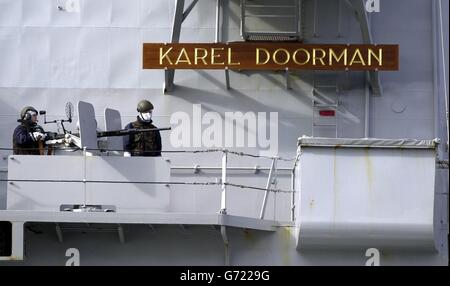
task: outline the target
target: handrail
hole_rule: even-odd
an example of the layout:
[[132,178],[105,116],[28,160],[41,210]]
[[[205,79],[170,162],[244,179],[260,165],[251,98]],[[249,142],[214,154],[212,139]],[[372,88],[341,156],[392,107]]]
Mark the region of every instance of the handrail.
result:
[[[245,156],[257,158],[263,158],[273,160],[271,159],[277,158],[278,161],[286,161],[290,162],[295,160],[295,158],[285,158],[277,156],[270,156],[258,155],[242,152],[234,151],[229,149],[223,148],[216,148],[214,149],[187,150],[172,150],[150,151],[146,151],[146,153],[153,153],[151,152],[158,153],[190,153],[194,154],[201,153],[205,153],[226,152],[233,155],[240,156]],[[86,148],[86,151],[115,152],[124,152],[124,150],[115,149],[99,148]],[[83,151],[85,148],[71,147],[59,149],[56,150],[69,151]],[[10,147],[0,147],[0,151],[13,151],[14,149]],[[27,148],[27,150],[39,150],[39,148]]]
[[[187,150],[169,150],[161,151],[161,153],[186,153],[190,154],[205,153],[222,153],[222,164],[220,167],[208,166],[202,167],[195,165],[191,167],[181,166],[174,166],[170,169],[192,169],[197,174],[201,169],[208,170],[221,170],[221,178],[211,182],[199,182],[193,181],[189,182],[183,181],[130,181],[108,180],[89,180],[86,176],[86,160],[88,152],[93,149],[82,148],[84,149],[76,148],[77,151],[83,151],[80,155],[84,157],[83,163],[85,172],[84,178],[72,180],[48,179],[24,179],[16,178],[0,179],[0,182],[4,181],[11,185],[21,182],[48,183],[82,183],[86,189],[87,184],[136,184],[159,185],[185,185],[208,186],[220,186],[221,190],[220,209],[218,212],[222,214],[227,214],[227,196],[229,187],[238,188],[248,190],[263,191],[265,192],[260,211],[260,219],[264,219],[264,215],[268,198],[269,192],[278,193],[294,193],[293,182],[293,168],[278,168],[276,162],[279,161],[292,161],[295,159],[288,159],[275,156],[267,156],[235,151],[223,148],[217,149]],[[229,181],[227,173],[231,170],[250,170],[256,173],[263,170],[269,170],[267,181],[265,187],[261,187],[234,183]],[[270,168],[263,168],[256,165],[253,167],[228,166],[228,159],[229,155],[269,159],[271,159],[272,163]],[[276,176],[278,171],[289,171],[291,176],[291,190],[284,190],[276,188]],[[298,159],[297,155],[294,163],[294,167],[296,166]],[[293,200],[291,203],[291,212],[293,209]],[[12,155],[9,160],[16,160]],[[4,150],[10,148],[0,148]],[[86,197],[86,190],[85,193],[84,197]],[[292,194],[292,201],[294,197]]]

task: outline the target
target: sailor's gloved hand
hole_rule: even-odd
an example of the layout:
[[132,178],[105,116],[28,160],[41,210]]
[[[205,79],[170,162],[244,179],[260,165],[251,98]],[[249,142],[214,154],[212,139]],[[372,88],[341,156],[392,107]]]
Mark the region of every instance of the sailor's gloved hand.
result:
[[37,132],[33,132],[29,134],[31,135],[31,136],[34,141],[45,140],[46,136],[46,134],[45,133]]
[[44,135],[45,133],[45,138],[43,139],[48,140],[61,139],[56,137],[59,135],[55,132],[45,132]]

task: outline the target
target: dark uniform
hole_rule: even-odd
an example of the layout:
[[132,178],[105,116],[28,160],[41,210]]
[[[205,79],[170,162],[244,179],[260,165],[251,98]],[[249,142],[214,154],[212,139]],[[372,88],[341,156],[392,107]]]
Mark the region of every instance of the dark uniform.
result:
[[[129,151],[132,156],[161,156],[161,152],[162,146],[160,133],[158,130],[153,132],[137,133],[125,136],[125,143],[124,141],[125,151]],[[129,123],[124,129],[141,129],[158,128],[150,122],[144,122],[138,117],[136,121]]]
[[33,126],[32,124],[23,123],[15,128],[13,135],[13,153],[16,155],[40,155],[39,149],[39,145],[38,141],[35,141],[30,134],[31,133],[36,131],[35,129],[37,125]]
[[21,119],[17,121],[22,123],[16,127],[13,134],[13,154],[18,155],[40,155],[39,146],[39,141],[32,137],[31,133],[35,132],[39,132],[44,133],[44,130],[38,125],[30,120],[30,118],[26,118],[27,111],[33,111],[37,112],[33,107],[27,107],[22,110],[21,115]]
[[[161,136],[159,131],[154,131],[152,132],[135,133],[124,137],[124,149],[132,155],[130,156],[161,156],[161,151],[162,147]],[[128,124],[124,129],[145,129],[158,128],[153,124],[151,119],[147,121],[143,120],[141,116],[137,116],[137,120]],[[141,113],[151,112],[153,109],[153,105],[149,102],[145,100],[139,102],[137,110]]]

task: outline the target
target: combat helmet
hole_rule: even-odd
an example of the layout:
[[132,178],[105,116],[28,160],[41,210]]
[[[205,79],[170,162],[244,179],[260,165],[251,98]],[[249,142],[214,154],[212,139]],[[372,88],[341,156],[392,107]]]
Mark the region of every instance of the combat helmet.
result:
[[152,103],[150,101],[146,100],[142,100],[138,103],[137,107],[137,111],[141,113],[143,113],[150,112],[154,107]]
[[27,121],[31,120],[31,116],[28,114],[26,113],[30,111],[37,113],[39,112],[33,107],[31,106],[27,106],[23,108],[20,113],[20,117],[22,120],[26,120]]

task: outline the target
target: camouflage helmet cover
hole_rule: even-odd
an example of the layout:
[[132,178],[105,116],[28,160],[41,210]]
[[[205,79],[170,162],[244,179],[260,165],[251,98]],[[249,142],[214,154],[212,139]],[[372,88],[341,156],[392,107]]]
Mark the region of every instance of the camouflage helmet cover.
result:
[[154,106],[153,105],[150,101],[146,100],[142,100],[138,103],[137,107],[137,111],[141,113],[145,113],[150,111],[153,110]]

